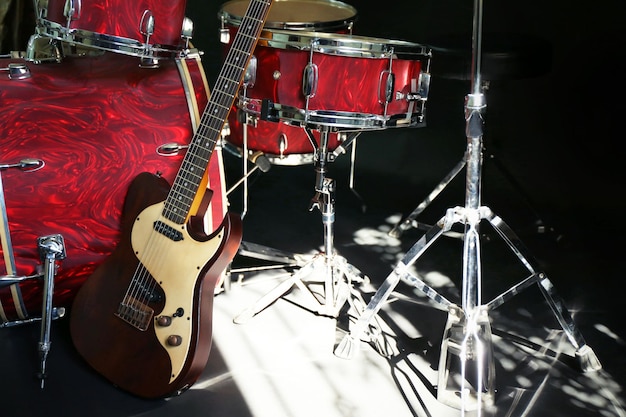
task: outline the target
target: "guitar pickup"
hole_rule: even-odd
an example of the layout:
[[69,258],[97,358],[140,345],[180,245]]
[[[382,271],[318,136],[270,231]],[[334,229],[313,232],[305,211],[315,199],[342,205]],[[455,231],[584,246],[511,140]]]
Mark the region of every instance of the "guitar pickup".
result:
[[161,221],[155,221],[153,225],[154,230],[160,233],[168,238],[173,241],[177,242],[183,240],[183,236],[181,232],[166,224]]

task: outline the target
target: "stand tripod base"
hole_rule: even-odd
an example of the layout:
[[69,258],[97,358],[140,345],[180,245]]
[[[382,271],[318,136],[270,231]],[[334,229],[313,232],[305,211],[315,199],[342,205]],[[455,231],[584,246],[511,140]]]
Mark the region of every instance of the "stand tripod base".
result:
[[[483,405],[488,407],[493,404],[494,381],[495,376],[488,312],[498,307],[533,284],[537,284],[546,302],[575,350],[582,372],[597,371],[602,367],[594,352],[586,343],[563,302],[554,290],[553,285],[545,273],[535,271],[532,259],[510,227],[487,207],[481,207],[477,210],[458,207],[451,210],[424,234],[404,256],[371,299],[351,330],[337,346],[335,355],[348,360],[358,351],[356,344],[366,332],[370,323],[401,280],[416,288],[429,298],[435,307],[448,310],[449,314],[441,348],[438,375],[439,380],[438,399],[449,405],[467,409]],[[420,279],[411,274],[408,267],[414,263],[436,239],[449,230],[456,223],[465,223],[477,212],[481,219],[486,219],[530,273],[528,277],[487,303],[470,308],[457,306],[446,299]],[[452,378],[455,363],[460,370],[462,378]],[[471,385],[468,378],[477,380]]]
[[[295,287],[300,290],[297,295],[288,300],[306,309],[320,315],[336,318],[346,302],[351,302],[351,296],[359,294],[353,291],[352,283],[363,283],[368,280],[358,269],[348,263],[345,258],[337,255],[328,256],[324,253],[318,253],[287,278],[262,297],[253,305],[243,311],[233,319],[235,323],[242,324],[248,321],[280,298],[284,297]],[[293,255],[283,259],[295,259],[301,255]],[[248,252],[249,256],[254,254]]]
[[474,410],[483,406],[492,407],[495,401],[495,368],[493,360],[492,334],[487,309],[483,307],[476,309],[469,318],[464,313],[462,309],[456,306],[451,306],[444,332],[440,355],[438,374],[437,398],[439,402],[455,408],[463,408],[467,410]]

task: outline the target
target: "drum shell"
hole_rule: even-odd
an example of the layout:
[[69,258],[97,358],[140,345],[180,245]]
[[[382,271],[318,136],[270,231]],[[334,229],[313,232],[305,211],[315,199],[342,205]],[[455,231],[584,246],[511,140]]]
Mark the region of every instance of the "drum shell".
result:
[[[140,68],[136,59],[125,55],[106,53],[100,56],[67,58],[61,63],[38,64],[26,63],[31,72],[31,78],[20,80],[0,76],[0,153],[3,162],[14,163],[27,158],[42,159],[46,165],[35,172],[26,172],[16,168],[3,170],[2,176],[9,231],[15,262],[15,276],[29,276],[41,273],[42,263],[37,246],[37,237],[62,234],[67,256],[58,262],[53,297],[54,306],[69,306],[80,285],[113,250],[118,242],[123,201],[130,182],[142,171],[157,173],[172,183],[182,160],[183,155],[165,156],[156,151],[160,146],[169,143],[187,144],[192,136],[194,123],[198,120],[197,108],[204,109],[208,101],[206,78],[199,58],[166,61],[158,68]],[[18,284],[20,297],[16,300],[7,287],[0,289],[0,302],[7,321],[18,320],[42,311],[42,283],[41,279],[27,279]],[[212,158],[209,167],[209,178],[213,196],[207,223],[212,227],[223,220],[226,205],[223,190],[223,172],[219,158]],[[0,67],[5,68],[10,63],[25,63],[18,59],[0,59]],[[3,258],[1,268],[9,271]],[[22,304],[27,313],[19,312]]]
[[[278,104],[305,111],[343,112],[356,118],[372,116],[378,116],[382,118],[408,114],[410,103],[405,97],[416,89],[422,68],[421,60],[344,56],[336,54],[315,53],[311,55],[309,50],[281,49],[258,45],[254,53],[258,61],[258,69],[255,85],[247,90],[247,97],[261,101],[267,99]],[[311,62],[317,69],[317,78],[316,87],[308,101],[303,91],[303,74],[311,56]],[[387,71],[395,75],[395,86],[390,103],[385,101],[383,76]]]
[[[185,17],[186,5],[186,0],[142,0],[113,2],[109,0],[74,0],[72,4],[80,5],[79,15],[68,22],[68,18],[64,14],[65,5],[67,0],[45,0],[39,2],[40,14],[45,27],[66,28],[68,33],[59,34],[56,30],[52,30],[49,34],[62,40],[69,40],[64,37],[76,31],[81,31],[81,36],[76,36],[75,42],[86,44],[95,48],[115,51],[117,41],[151,45],[171,49],[180,49],[184,47],[184,41],[181,37]],[[141,22],[145,11],[149,11],[154,18],[154,32],[148,40],[142,30]],[[94,38],[104,39],[106,47],[102,48],[99,42],[93,42]]]

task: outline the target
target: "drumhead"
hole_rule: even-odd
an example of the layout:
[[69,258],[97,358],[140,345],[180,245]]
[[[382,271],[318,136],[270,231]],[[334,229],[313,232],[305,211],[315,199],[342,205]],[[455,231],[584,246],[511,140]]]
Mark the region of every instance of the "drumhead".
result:
[[[357,16],[357,10],[352,6],[337,0],[274,0],[265,23],[264,27],[277,29],[300,30],[326,31],[346,29],[350,30]],[[249,4],[249,0],[232,0],[225,3],[218,14],[219,18],[225,23],[235,26],[239,26]]]
[[264,30],[257,45],[280,49],[314,50],[313,52],[359,58],[387,58],[391,56],[397,59],[408,59],[413,60],[431,56],[431,50],[427,45],[400,40],[392,40],[362,36],[312,32],[297,32],[278,30]]

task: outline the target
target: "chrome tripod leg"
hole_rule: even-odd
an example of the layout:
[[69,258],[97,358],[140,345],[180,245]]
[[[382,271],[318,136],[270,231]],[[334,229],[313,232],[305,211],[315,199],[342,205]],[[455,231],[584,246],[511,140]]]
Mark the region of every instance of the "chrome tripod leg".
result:
[[452,304],[424,282],[411,274],[408,268],[445,232],[449,230],[454,222],[455,214],[451,208],[445,216],[413,245],[387,277],[381,286],[376,292],[348,333],[343,338],[334,350],[335,355],[341,358],[350,359],[354,357],[358,344],[374,317],[382,307],[402,279],[410,285],[417,287],[437,305],[447,307]]
[[583,372],[594,371],[601,369],[602,365],[591,347],[587,345],[583,336],[575,324],[563,300],[556,292],[552,283],[544,272],[538,272],[534,266],[536,262],[512,229],[498,216],[488,210],[485,217],[496,231],[531,274],[528,278],[493,299],[488,305],[490,310],[498,307],[531,285],[536,283],[554,315],[570,342],[576,350],[576,356]]
[[467,155],[458,163],[453,168],[420,204],[405,218],[396,224],[393,229],[388,234],[393,237],[398,238],[402,236],[403,232],[412,228],[419,228],[420,224],[415,220],[433,201],[463,169],[466,165]]

